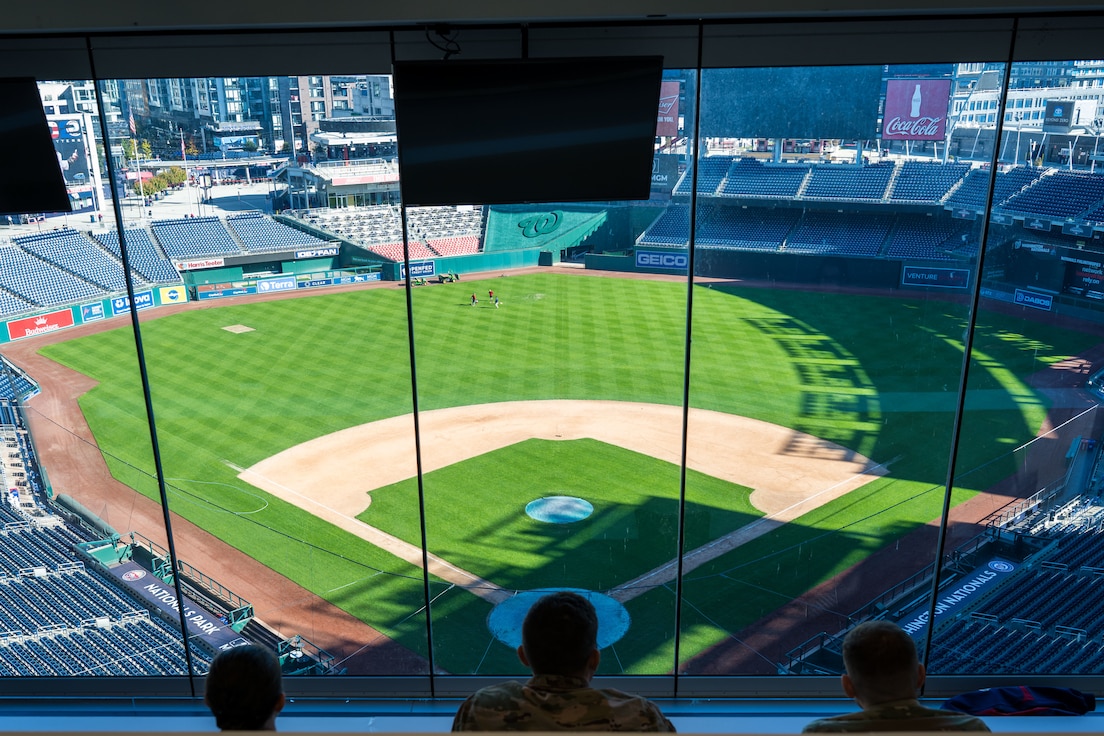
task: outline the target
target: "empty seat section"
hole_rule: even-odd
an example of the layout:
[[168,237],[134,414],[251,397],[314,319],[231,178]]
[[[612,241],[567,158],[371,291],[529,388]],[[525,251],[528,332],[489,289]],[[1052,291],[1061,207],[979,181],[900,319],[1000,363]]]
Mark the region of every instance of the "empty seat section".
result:
[[107,294],[105,290],[14,246],[0,247],[0,287],[35,305],[44,306],[67,304],[101,298]]
[[108,291],[124,291],[127,285],[121,261],[113,258],[96,243],[73,229],[63,229],[35,235],[13,238],[16,243],[25,250]]
[[200,256],[229,255],[237,254],[242,251],[217,217],[202,217],[155,221],[150,225],[153,233],[170,258],[182,259]]
[[[144,228],[131,228],[123,230],[131,267],[148,281],[156,283],[179,283],[181,278],[174,266],[154,243],[149,234]],[[96,239],[115,256],[122,258],[116,230],[108,230],[95,235]]]
[[964,164],[945,164],[926,162],[907,161],[903,164],[895,182],[890,197],[891,201],[939,203],[954,186],[964,179],[971,167]]
[[264,216],[259,212],[228,216],[226,220],[227,225],[232,229],[249,251],[270,251],[291,249],[302,246],[310,247],[325,243],[326,241]]
[[880,162],[875,164],[858,167],[849,165],[827,164],[813,167],[811,176],[803,196],[810,199],[855,200],[882,200],[894,170],[894,164],[890,162]]
[[770,198],[794,198],[809,171],[809,166],[794,164],[766,164],[756,159],[739,159],[732,163],[726,174],[723,185],[718,193],[722,196],[744,196]]

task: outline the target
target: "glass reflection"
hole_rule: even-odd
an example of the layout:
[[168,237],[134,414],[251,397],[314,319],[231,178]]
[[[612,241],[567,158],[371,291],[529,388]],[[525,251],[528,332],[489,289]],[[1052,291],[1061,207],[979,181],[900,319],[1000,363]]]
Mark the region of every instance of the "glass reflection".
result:
[[[955,494],[966,502],[952,509],[947,554],[943,562],[931,652],[931,667],[937,672],[1086,673],[1098,671],[1101,661],[1095,598],[1100,566],[1098,460],[1100,431],[1094,363],[1098,353],[1101,288],[1101,217],[1104,180],[1096,171],[1101,123],[1099,116],[1101,61],[1055,61],[1013,64],[998,146],[999,166],[994,191],[963,425],[962,459],[955,468]],[[963,99],[964,108],[981,107],[972,99]],[[991,437],[989,449],[976,438]],[[993,124],[985,132],[992,140]]]
[[[947,203],[971,176],[985,176],[985,161],[964,153],[954,137],[962,122],[953,113],[955,95],[968,85],[957,65],[704,70],[695,234],[694,348],[687,463],[723,462],[713,473],[738,485],[740,491],[712,502],[701,483],[687,483],[687,499],[709,507],[705,523],[687,531],[679,668],[687,674],[822,674],[842,672],[838,639],[828,636],[870,616],[904,615],[927,599],[944,493],[945,465],[952,437],[962,352],[983,217],[957,217]],[[787,106],[750,105],[764,85],[795,95]],[[725,516],[739,515],[729,532],[716,528]]]

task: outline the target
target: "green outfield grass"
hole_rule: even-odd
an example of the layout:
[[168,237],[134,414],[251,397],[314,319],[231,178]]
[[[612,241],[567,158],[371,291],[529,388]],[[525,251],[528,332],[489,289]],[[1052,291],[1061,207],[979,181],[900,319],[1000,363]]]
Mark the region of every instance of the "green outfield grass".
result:
[[[683,654],[690,657],[940,513],[966,315],[963,307],[936,301],[715,287],[695,289],[690,403],[694,406],[756,418],[820,436],[890,465],[890,474],[698,569],[687,578]],[[159,437],[173,510],[419,652],[426,651],[421,571],[237,480],[237,471],[296,444],[336,430],[412,411],[405,294],[396,287],[190,311],[142,324]],[[419,403],[422,410],[501,401],[560,398],[682,403],[686,284],[548,273],[419,288],[413,292]],[[629,579],[673,548],[669,519],[678,491],[678,470],[595,443],[540,443],[505,450],[426,476],[427,530],[431,552],[482,570],[505,588],[584,580],[604,586]],[[1014,471],[1016,458],[1008,451],[1034,436],[1046,412],[1045,398],[1023,383],[1032,372],[1095,344],[1092,336],[987,314],[977,336],[970,405],[959,455],[960,501]],[[44,348],[42,353],[100,381],[80,402],[114,475],[141,492],[157,498],[131,330],[120,329]],[[490,606],[471,594],[435,581],[432,588],[436,664],[454,673],[517,671],[509,654],[494,649],[483,625]],[[632,516],[639,538],[604,539],[531,528],[516,515],[529,479],[542,490],[564,471],[594,486],[587,499],[611,505],[591,528]],[[629,602],[634,628],[604,661],[604,671],[665,672],[672,668],[673,594],[666,586]],[[687,477],[687,548],[698,546],[752,514],[744,495],[692,473]],[[419,533],[412,483],[376,492],[366,520],[416,541]],[[641,528],[661,529],[654,547],[639,537]],[[597,571],[577,562],[600,549]],[[221,328],[238,323],[255,331],[235,335]],[[500,310],[487,302],[488,287],[503,300]],[[349,473],[370,476],[372,468],[349,467]],[[468,305],[473,290],[482,302]]]

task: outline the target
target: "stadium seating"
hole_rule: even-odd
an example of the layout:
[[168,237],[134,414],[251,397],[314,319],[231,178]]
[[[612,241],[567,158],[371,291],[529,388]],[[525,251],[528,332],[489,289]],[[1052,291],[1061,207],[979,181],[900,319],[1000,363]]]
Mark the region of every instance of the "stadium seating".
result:
[[[968,173],[959,187],[946,198],[945,203],[949,208],[961,207],[981,211],[987,202],[989,185],[989,169],[973,169]],[[1043,174],[1041,169],[1015,167],[1006,171],[999,171],[996,178],[993,201],[995,207],[1032,184]]]
[[1040,177],[1031,186],[1005,200],[1000,207],[1004,210],[1032,215],[1063,219],[1071,219],[1099,207],[1104,199],[1104,175],[1073,172],[1056,171]]
[[154,221],[151,225],[152,231],[169,258],[184,259],[205,256],[232,255],[240,254],[242,250],[229,234],[221,221],[216,217],[201,217]]
[[[148,281],[154,283],[181,283],[181,277],[171,262],[154,243],[149,234],[144,228],[129,228],[124,230],[129,260],[132,268]],[[121,257],[117,230],[106,230],[95,235],[96,239],[115,256]]]
[[959,260],[976,255],[976,243],[971,237],[970,223],[959,220],[953,220],[929,215],[915,214],[898,214],[895,219],[895,223],[883,256],[894,258],[907,258],[937,260],[944,259]]
[[46,262],[12,245],[0,246],[0,288],[36,306],[50,306],[76,303],[106,296],[108,291],[52,264]]
[[806,211],[801,223],[787,239],[785,247],[786,252],[864,256],[874,256],[878,254],[886,238],[893,219],[891,215],[873,214],[843,214],[819,211]]
[[851,201],[872,200],[879,201],[885,198],[886,191],[894,170],[894,164],[890,162],[880,162],[875,164],[856,167],[852,165],[830,164],[817,166],[812,169],[812,173],[803,195],[807,199]]
[[226,222],[232,232],[237,235],[246,250],[250,252],[257,252],[287,250],[299,247],[312,247],[327,242],[314,236],[270,219],[257,212],[227,216]]
[[971,168],[966,164],[942,164],[931,162],[907,161],[901,167],[892,188],[889,200],[899,202],[917,202],[936,203],[941,202],[952,188],[965,178]]
[[[713,195],[721,184],[734,160],[732,156],[708,156],[698,160],[699,169],[697,185],[698,194]],[[674,189],[674,195],[689,195],[693,170],[688,168]]]
[[[109,255],[93,241],[74,230],[66,228],[61,230],[14,238],[13,241],[25,250],[44,260],[79,276],[83,279],[99,286],[106,291],[122,292],[127,288],[122,263]],[[142,283],[141,275],[137,275],[136,281]]]
[[788,199],[796,197],[801,186],[810,169],[808,166],[796,164],[766,164],[756,159],[743,158],[733,162],[726,173],[724,182],[718,193],[721,196],[748,196],[760,198],[775,198]]
[[646,231],[642,236],[639,242],[640,245],[667,247],[685,247],[689,240],[689,226],[690,208],[685,205],[676,205],[669,206]]
[[696,241],[700,247],[714,247],[747,250],[779,250],[801,217],[802,209],[751,209],[719,207],[705,214],[696,233]]

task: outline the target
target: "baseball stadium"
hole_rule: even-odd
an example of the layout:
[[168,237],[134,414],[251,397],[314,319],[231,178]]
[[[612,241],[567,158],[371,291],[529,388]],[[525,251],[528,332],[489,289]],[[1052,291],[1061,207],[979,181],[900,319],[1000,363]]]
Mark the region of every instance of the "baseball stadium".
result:
[[[1005,126],[984,117],[1014,107],[1013,64],[822,67],[847,82],[834,106],[818,108],[819,72],[799,81],[785,69],[665,70],[648,200],[408,207],[402,201],[401,155],[352,159],[331,131],[312,154],[249,166],[183,154],[184,181],[155,196],[129,191],[96,214],[52,214],[0,232],[0,431],[5,447],[0,525],[0,677],[202,676],[220,649],[256,642],[278,653],[285,674],[303,679],[354,680],[417,695],[470,692],[472,679],[519,675],[520,620],[545,591],[577,590],[599,610],[600,676],[632,678],[661,694],[680,694],[711,678],[791,680],[840,674],[842,637],[859,622],[888,618],[912,634],[931,675],[1095,675],[1104,667],[1104,532],[1101,390],[1104,367],[1104,172],[1096,173],[1101,125]],[[88,118],[89,160],[109,182],[143,163],[109,153],[130,135]],[[733,101],[757,88],[790,84],[809,116],[780,132],[777,109],[750,112]],[[1071,74],[1104,79],[1102,62],[1069,62]],[[924,134],[888,121],[929,117]],[[1061,93],[1048,91],[1038,106],[1050,116]]]

